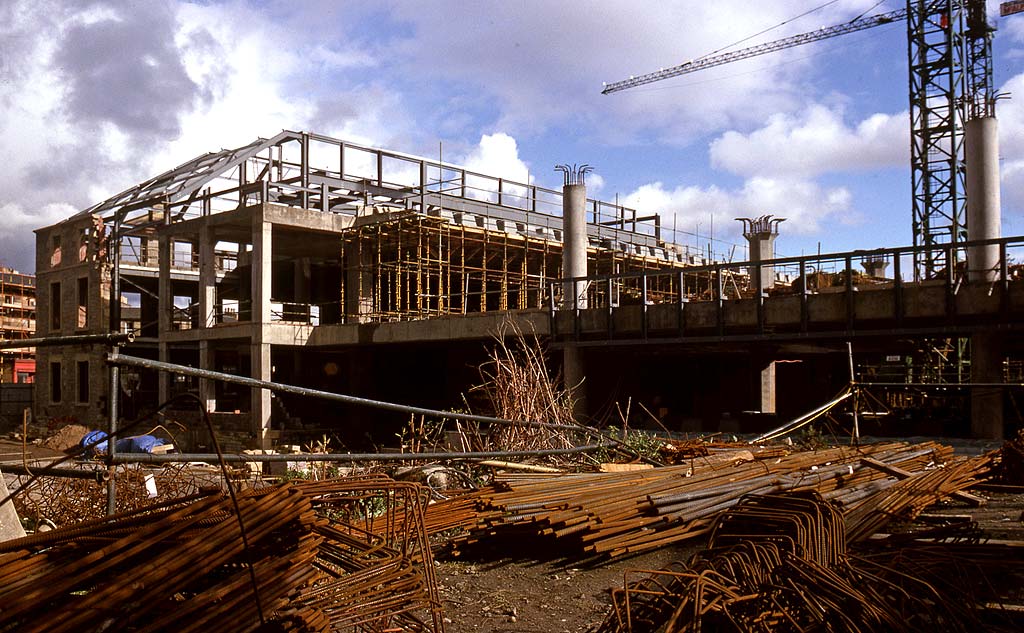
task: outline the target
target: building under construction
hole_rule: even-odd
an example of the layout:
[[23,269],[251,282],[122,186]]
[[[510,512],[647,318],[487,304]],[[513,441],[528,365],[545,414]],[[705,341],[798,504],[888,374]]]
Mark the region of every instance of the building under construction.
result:
[[[0,267],[0,340],[14,341],[33,337],[36,327],[36,280],[34,275],[24,274],[10,268]],[[0,382],[13,383],[31,383],[35,373],[34,348],[0,349]]]
[[[562,192],[473,172],[447,163],[357,145],[319,135],[286,131],[240,148],[203,155],[99,203],[62,222],[37,230],[40,336],[103,333],[113,327],[136,336],[125,353],[261,379],[361,395],[401,396],[408,402],[450,407],[473,381],[483,346],[513,310],[518,328],[544,335],[549,331],[549,305],[558,298],[563,270]],[[237,438],[266,446],[279,430],[340,427],[360,417],[356,411],[325,412],[317,403],[274,397],[270,392],[133,370],[121,372],[119,402],[124,416],[188,390],[198,394],[222,429],[236,432]],[[585,275],[673,270],[707,262],[662,238],[659,217],[585,198]],[[103,346],[40,349],[36,396],[36,416],[73,420],[95,427],[108,415],[109,381]]]

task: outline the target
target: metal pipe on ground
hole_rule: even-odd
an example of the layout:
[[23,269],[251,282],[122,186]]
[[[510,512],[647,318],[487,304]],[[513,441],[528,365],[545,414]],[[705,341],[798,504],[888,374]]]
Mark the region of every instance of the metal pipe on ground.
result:
[[372,461],[430,461],[435,460],[507,458],[578,454],[613,447],[611,444],[593,444],[561,449],[546,449],[514,451],[465,452],[395,453],[345,453],[257,454],[225,454],[220,457],[212,453],[190,454],[172,454],[156,455],[141,453],[118,454],[113,460],[115,464],[136,463],[216,462],[222,457],[225,462],[349,462]]
[[21,464],[0,464],[0,468],[6,473],[14,475],[28,476],[53,477],[93,480],[99,482],[105,481],[107,474],[106,470],[65,469],[59,468],[35,467],[27,467]]

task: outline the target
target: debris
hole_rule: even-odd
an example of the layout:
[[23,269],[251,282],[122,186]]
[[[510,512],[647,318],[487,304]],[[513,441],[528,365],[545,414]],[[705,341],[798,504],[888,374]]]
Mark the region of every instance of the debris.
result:
[[496,460],[482,460],[477,462],[479,465],[491,467],[542,473],[561,473],[565,471],[558,468],[540,465],[519,463]]
[[87,427],[80,425],[71,424],[62,427],[41,441],[40,446],[54,451],[63,452],[78,446],[80,441],[89,431]]
[[1002,484],[1019,486],[1024,485],[1024,429],[1020,429],[1014,438],[1006,441],[999,452],[999,457],[996,469],[996,475]]
[[654,469],[654,465],[642,463],[601,463],[599,466],[599,471],[607,473],[616,472],[623,472]]

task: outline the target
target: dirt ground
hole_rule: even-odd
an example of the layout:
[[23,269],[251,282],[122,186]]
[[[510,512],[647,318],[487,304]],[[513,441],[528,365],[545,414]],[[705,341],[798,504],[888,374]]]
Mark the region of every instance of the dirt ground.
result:
[[[443,600],[447,633],[581,633],[592,629],[604,620],[610,609],[610,589],[623,587],[623,574],[628,571],[660,569],[675,561],[685,561],[705,545],[703,539],[687,542],[620,560],[582,561],[557,557],[557,553],[530,552],[528,543],[518,552],[467,552],[455,558],[441,554],[436,563],[439,591]],[[935,527],[940,520],[930,515],[960,516],[969,514],[990,539],[1024,541],[1024,494],[974,492],[988,500],[986,505],[975,509],[955,500],[928,508],[925,514],[928,518],[904,525],[891,526],[892,531],[911,532]]]
[[687,548],[685,543],[622,559],[583,561],[559,558],[553,553],[546,556],[531,556],[525,553],[504,556],[496,552],[440,558],[436,563],[439,591],[444,602],[446,629],[449,633],[475,632],[514,633],[578,633],[589,630],[603,621],[610,606],[610,589],[624,586],[624,573],[659,569],[675,561],[688,559],[700,546],[696,542]]

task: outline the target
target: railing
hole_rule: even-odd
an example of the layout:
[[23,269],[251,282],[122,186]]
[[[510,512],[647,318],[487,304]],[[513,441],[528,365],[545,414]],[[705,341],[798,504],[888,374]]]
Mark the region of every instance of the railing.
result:
[[[558,280],[549,284],[549,309],[553,322],[558,313],[573,312],[576,318],[575,330],[579,333],[579,317],[584,310],[607,310],[610,329],[612,313],[618,308],[633,305],[640,307],[642,335],[647,336],[648,312],[653,306],[674,305],[678,311],[679,335],[685,335],[685,313],[689,304],[714,302],[718,334],[724,331],[726,302],[749,298],[756,303],[758,332],[764,332],[766,325],[765,302],[769,297],[799,296],[802,331],[806,331],[809,318],[808,302],[811,295],[842,294],[846,308],[846,326],[851,330],[856,317],[854,293],[874,289],[890,289],[894,296],[893,315],[898,322],[906,312],[905,290],[910,287],[940,286],[944,288],[946,316],[955,316],[956,296],[964,284],[980,282],[988,286],[990,294],[998,292],[1003,313],[1009,309],[1009,282],[1024,279],[1024,235],[998,239],[927,246],[916,246],[781,258],[760,262],[718,263],[668,271],[645,272]],[[955,265],[937,272],[933,278],[915,281],[907,280],[915,254],[940,251]],[[967,254],[983,247],[991,250],[988,257],[977,256],[979,260],[994,262],[988,270],[975,270],[968,265]],[[864,272],[853,269],[855,265],[862,265]]]

